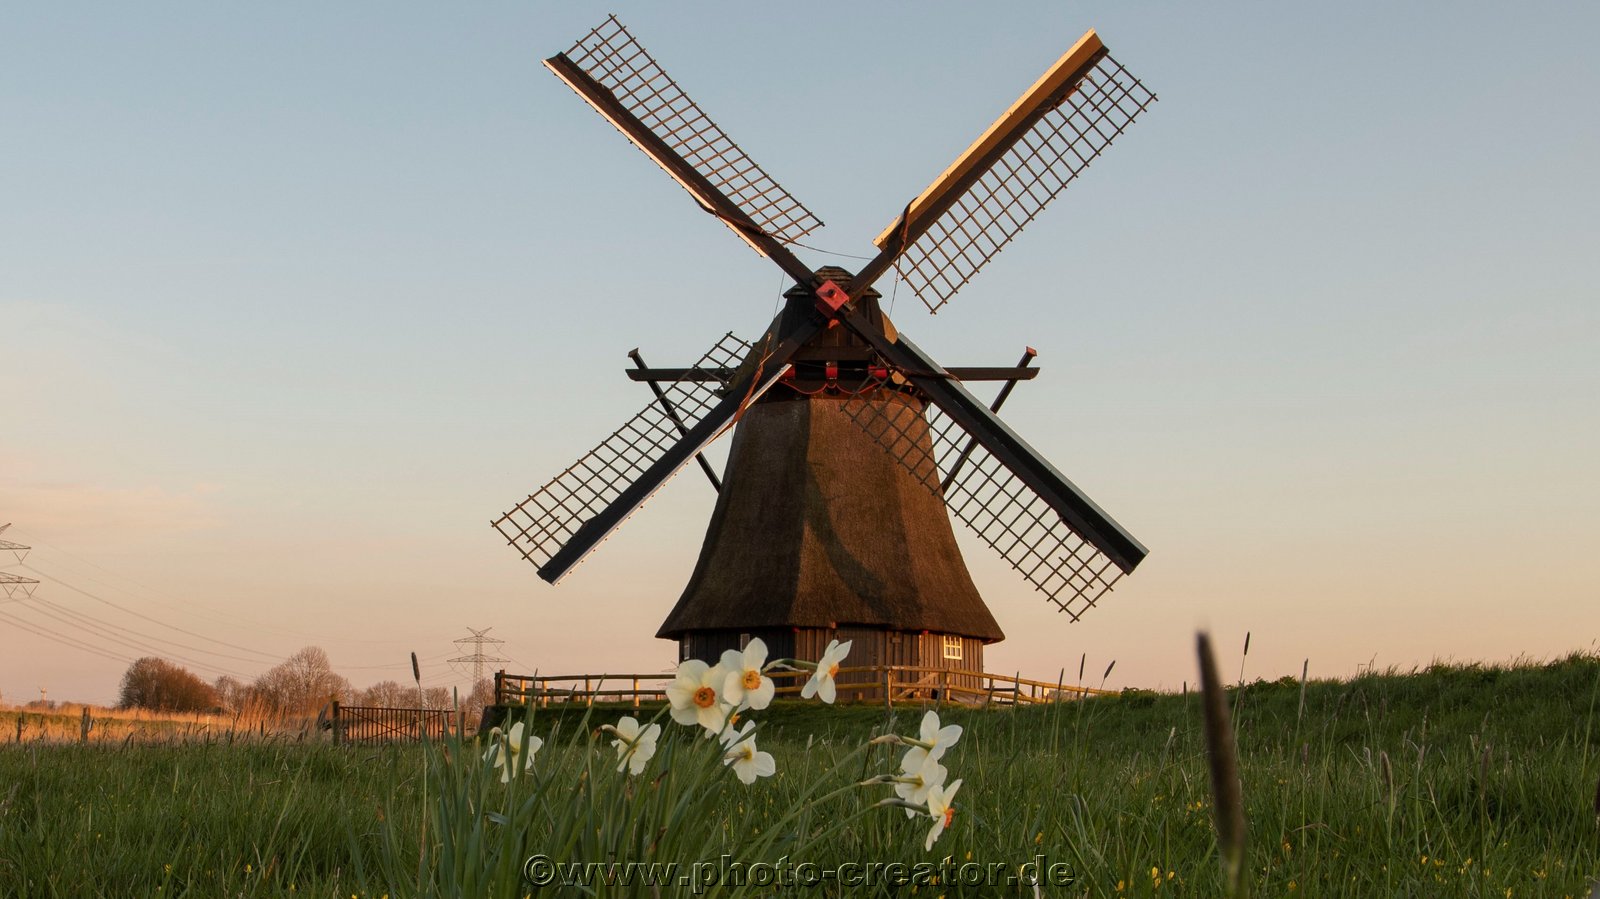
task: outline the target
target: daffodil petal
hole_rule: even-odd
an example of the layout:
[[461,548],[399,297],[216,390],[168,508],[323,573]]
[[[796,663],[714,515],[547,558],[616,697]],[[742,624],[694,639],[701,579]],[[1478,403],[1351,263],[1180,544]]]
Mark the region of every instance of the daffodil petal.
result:
[[776,773],[775,759],[769,752],[762,751],[755,753],[752,765],[758,777],[765,777],[771,776]]
[[762,676],[760,686],[755,690],[746,692],[745,700],[751,709],[760,710],[767,709],[775,695],[775,683],[770,679]]

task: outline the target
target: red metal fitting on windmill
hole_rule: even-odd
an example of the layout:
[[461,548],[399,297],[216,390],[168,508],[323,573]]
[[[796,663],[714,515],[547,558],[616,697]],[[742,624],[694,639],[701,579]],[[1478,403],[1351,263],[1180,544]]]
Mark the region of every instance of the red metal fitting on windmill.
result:
[[817,309],[832,319],[849,299],[849,293],[832,280],[826,280],[816,289]]
[[825,365],[825,377],[828,382],[832,383],[837,381],[839,373],[839,366],[837,362],[827,362]]
[[874,380],[882,382],[887,382],[889,375],[888,367],[879,365],[881,366],[870,366],[869,371],[870,377]]

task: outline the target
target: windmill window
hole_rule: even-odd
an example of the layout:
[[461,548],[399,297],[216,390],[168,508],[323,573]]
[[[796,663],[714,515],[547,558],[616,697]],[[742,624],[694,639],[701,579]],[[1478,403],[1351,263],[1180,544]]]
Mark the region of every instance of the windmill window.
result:
[[943,636],[943,658],[949,660],[961,660],[963,657],[962,642],[960,636],[948,635]]

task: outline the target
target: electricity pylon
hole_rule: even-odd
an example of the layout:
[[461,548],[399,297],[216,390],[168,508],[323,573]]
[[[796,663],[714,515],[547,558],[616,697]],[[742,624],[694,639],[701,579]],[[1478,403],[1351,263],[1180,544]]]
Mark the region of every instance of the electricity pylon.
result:
[[[36,579],[0,572],[0,591],[4,592],[6,599],[14,599],[17,593],[21,593],[25,599],[31,597],[35,588],[40,583]],[[31,547],[0,539],[0,551],[10,551],[16,558],[18,563],[22,562]],[[11,524],[0,525],[0,533],[9,528]]]
[[452,664],[471,665],[472,675],[472,689],[476,689],[477,685],[482,681],[485,665],[503,663],[508,659],[485,654],[484,649],[485,645],[500,645],[506,641],[485,636],[492,628],[480,630],[467,628],[474,636],[457,639],[453,642],[459,645],[471,644],[474,650],[471,654],[447,660]]

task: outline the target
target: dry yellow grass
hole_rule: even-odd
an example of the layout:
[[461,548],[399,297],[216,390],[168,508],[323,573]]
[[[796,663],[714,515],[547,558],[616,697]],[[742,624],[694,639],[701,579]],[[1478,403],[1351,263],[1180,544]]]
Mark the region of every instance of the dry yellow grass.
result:
[[61,703],[47,709],[0,705],[0,743],[25,742],[77,742],[83,739],[83,716],[87,709],[90,723],[87,739],[91,742],[181,743],[225,739],[276,739],[308,737],[318,732],[315,716],[282,716],[261,708],[247,708],[238,712],[212,713],[161,712],[139,709],[122,709],[73,703]]

